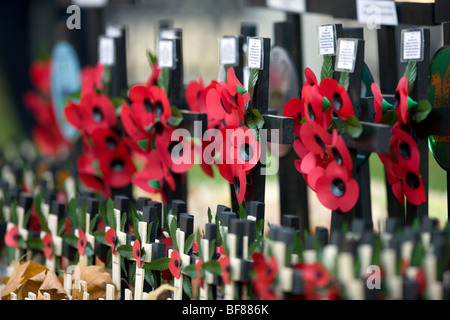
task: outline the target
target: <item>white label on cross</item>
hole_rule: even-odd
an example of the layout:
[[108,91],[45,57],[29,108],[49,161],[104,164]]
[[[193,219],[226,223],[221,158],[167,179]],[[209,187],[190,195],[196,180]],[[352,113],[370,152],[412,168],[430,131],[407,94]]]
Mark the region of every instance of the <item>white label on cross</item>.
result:
[[278,9],[285,11],[300,13],[302,13],[306,11],[306,1],[304,0],[267,0],[266,3],[267,7]]
[[358,22],[362,24],[366,24],[369,29],[378,29],[382,25],[398,26],[398,18],[397,14],[396,5],[394,1],[384,1],[362,0],[357,0],[356,6],[357,10],[357,18]]
[[338,40],[338,52],[336,62],[336,71],[347,72],[353,72],[354,70],[356,60],[357,48],[357,39],[346,39],[342,38]]
[[105,33],[107,37],[116,38],[121,36],[122,34],[122,30],[118,27],[112,25],[108,25],[107,27],[106,25]]
[[411,60],[418,61],[423,61],[423,31],[420,29],[410,30],[406,30],[402,30],[402,61],[407,61]]
[[262,47],[263,39],[261,38],[253,37],[249,37],[247,41],[248,46],[247,57],[247,67],[251,69],[263,69],[263,45]]
[[220,64],[223,65],[235,65],[239,62],[238,61],[237,38],[235,37],[225,36],[220,39]]
[[175,67],[175,42],[174,40],[162,39],[164,40],[159,40],[158,47],[158,66],[161,68],[167,68],[171,69]]
[[108,66],[114,65],[115,63],[115,50],[114,39],[109,37],[104,36],[100,36],[99,39],[99,63]]
[[319,54],[322,55],[335,55],[336,53],[336,38],[335,27],[332,23],[328,25],[324,25],[318,26],[319,49]]
[[[209,284],[213,282],[213,276],[210,272],[206,271],[205,270],[205,275],[203,287],[200,286],[200,300],[208,300],[210,286]],[[199,245],[200,245],[203,253],[203,263],[205,263],[209,261],[209,241],[210,240],[202,238]]]
[[[142,268],[138,267],[137,262],[136,265],[135,286],[135,300],[142,300],[143,296],[143,290],[144,284],[145,272]],[[147,223],[141,220],[138,224],[138,230],[141,240],[141,244],[140,242],[141,247],[146,243],[147,231]]]

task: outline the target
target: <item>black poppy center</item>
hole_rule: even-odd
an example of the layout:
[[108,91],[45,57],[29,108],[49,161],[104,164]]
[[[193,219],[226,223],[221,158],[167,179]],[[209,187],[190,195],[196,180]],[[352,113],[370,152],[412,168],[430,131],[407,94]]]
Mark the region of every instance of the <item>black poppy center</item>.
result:
[[143,102],[145,109],[148,113],[152,113],[153,111],[153,106],[150,101],[149,98],[145,98]]
[[240,183],[238,177],[234,177],[234,186],[236,193],[239,193],[240,187]]
[[395,109],[399,106],[400,102],[400,93],[397,91],[396,90],[393,102],[393,106]]
[[341,179],[337,178],[333,180],[331,184],[331,190],[334,196],[338,197],[342,197],[344,195],[345,191],[345,184]]
[[112,243],[115,243],[116,241],[116,237],[112,237],[111,241],[112,239]]
[[245,143],[241,145],[239,152],[241,159],[245,161],[249,161],[253,156],[253,150],[251,146],[247,143]]
[[324,150],[325,150],[325,144],[319,135],[315,134],[314,137],[315,140],[318,145]]
[[342,165],[343,162],[342,157],[338,150],[336,148],[332,148],[332,154],[335,161],[338,165]]
[[106,142],[107,147],[111,149],[115,149],[117,147],[117,143],[115,139],[114,138],[109,136],[110,137],[107,137],[105,142]]
[[[172,151],[175,146],[179,144],[179,142],[175,141],[174,141],[170,143],[168,148],[169,150],[169,152],[172,156]],[[180,149],[178,153],[177,157],[182,157],[183,155],[183,150],[185,149],[181,148]]]
[[47,242],[46,244],[47,248],[51,248],[51,242]]
[[228,272],[230,272],[231,269],[229,265],[226,265],[225,267],[225,271]]
[[411,148],[409,144],[403,141],[402,141],[399,146],[399,150],[401,157],[407,160],[410,159],[411,155]]
[[340,110],[342,106],[342,100],[341,96],[337,93],[334,93],[334,94],[332,98],[333,105],[336,110]]
[[157,134],[161,134],[163,133],[165,128],[163,124],[160,122],[156,122],[154,127]]
[[80,240],[81,247],[82,246],[84,246],[84,240]]
[[321,278],[322,277],[322,273],[319,269],[319,271],[316,271],[316,278]]
[[103,121],[104,118],[103,113],[100,107],[96,106],[92,109],[92,115],[95,122],[99,122]]
[[178,267],[179,266],[179,262],[180,261],[176,260],[174,262],[175,267]]
[[416,189],[419,187],[420,183],[419,177],[414,173],[412,172],[408,172],[406,175],[406,181],[408,185],[411,189]]
[[136,249],[136,256],[139,257],[140,257],[140,249]]
[[123,170],[125,166],[125,164],[123,160],[121,159],[115,158],[117,159],[113,159],[110,164],[111,164],[111,166],[112,170],[118,172]]
[[163,113],[164,108],[161,102],[159,101],[158,100],[155,104],[155,113],[157,117],[160,117]]
[[267,267],[266,269],[266,273],[267,275],[271,275],[272,273],[272,268],[271,267]]
[[313,122],[315,119],[315,114],[313,108],[311,104],[308,104],[307,108],[309,117]]

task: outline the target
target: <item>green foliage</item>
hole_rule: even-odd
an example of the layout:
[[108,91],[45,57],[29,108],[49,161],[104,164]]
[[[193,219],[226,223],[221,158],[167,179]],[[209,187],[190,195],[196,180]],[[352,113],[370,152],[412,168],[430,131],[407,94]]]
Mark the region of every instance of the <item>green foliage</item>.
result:
[[334,72],[333,61],[332,56],[328,55],[324,55],[323,58],[323,62],[321,70],[321,80],[325,79],[326,78],[333,78]]

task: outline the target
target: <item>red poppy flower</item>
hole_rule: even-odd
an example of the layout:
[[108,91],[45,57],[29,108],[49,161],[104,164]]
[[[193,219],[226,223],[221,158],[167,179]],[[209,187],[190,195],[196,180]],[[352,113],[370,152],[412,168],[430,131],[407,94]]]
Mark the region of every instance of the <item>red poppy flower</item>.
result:
[[322,158],[324,157],[326,152],[329,152],[329,147],[332,141],[332,137],[327,130],[318,124],[314,122],[307,122],[302,125],[300,132],[300,135],[302,142],[306,148],[311,152],[318,155]]
[[111,192],[110,186],[106,185],[101,176],[101,171],[99,173],[98,162],[91,154],[83,154],[78,157],[77,162],[77,168],[79,173],[79,177],[83,184],[87,187],[93,190],[101,193],[106,196],[110,196]]
[[332,135],[331,150],[331,154],[335,162],[340,165],[345,167],[349,172],[353,169],[353,164],[351,156],[347,146],[346,145],[342,137],[338,134],[336,129],[334,129]]
[[375,123],[377,123],[381,121],[384,113],[390,108],[392,108],[392,105],[387,102],[383,97],[381,91],[378,86],[374,81],[371,85],[371,90],[373,94],[374,99],[375,119]]
[[247,127],[226,126],[220,130],[222,139],[222,144],[220,156],[220,162],[222,163],[234,165],[242,165],[242,169],[245,171],[252,169],[259,161],[261,152],[259,143],[256,139],[251,129]]
[[152,72],[147,82],[147,87],[156,86],[161,72],[161,67],[160,69],[157,63],[153,63],[151,67],[152,68]]
[[425,190],[423,184],[422,179],[419,172],[405,168],[401,166],[395,166],[394,169],[396,176],[401,180],[402,184],[403,192],[408,202],[412,204],[417,206],[421,204],[426,201]]
[[47,259],[51,259],[53,247],[53,241],[51,233],[46,233],[42,239],[42,240],[44,247],[44,254],[46,258]]
[[247,183],[246,176],[246,172],[241,165],[217,164],[217,166],[222,177],[226,179],[229,183],[233,185],[238,203],[241,204],[245,199],[246,187]]
[[181,267],[181,260],[179,252],[176,250],[172,250],[170,256],[171,260],[169,263],[169,269],[172,275],[177,279],[179,279],[181,275],[181,271],[180,273]]
[[317,263],[307,264],[305,263],[301,269],[302,271],[302,278],[306,283],[311,284],[316,288],[323,288],[329,284],[331,280],[331,276],[329,271],[320,263],[316,262]]
[[396,111],[398,119],[401,123],[405,124],[409,124],[408,97],[408,79],[404,75],[399,81],[395,93],[395,97],[393,105]]
[[4,241],[6,246],[11,247],[18,248],[18,241],[20,236],[19,232],[19,228],[16,226],[12,227],[5,233]]
[[317,180],[324,175],[325,175],[325,171],[324,167],[320,166],[318,166],[307,172],[309,173],[305,175],[305,180],[309,187],[314,191],[316,191],[316,188]]
[[200,76],[198,81],[190,81],[186,87],[185,95],[186,97],[186,101],[189,107],[192,111],[199,112],[203,112],[204,110],[204,105],[202,104],[201,97],[202,93],[204,89],[203,81],[201,77]]
[[89,66],[84,67],[81,72],[82,87],[81,92],[81,99],[87,94],[91,93],[95,93],[97,90],[102,91],[103,89],[103,84],[102,79],[104,70],[104,66],[102,64],[98,63],[95,67]]
[[196,266],[197,274],[197,281],[201,287],[202,289],[204,286],[204,278],[202,274],[202,271],[203,261],[204,260],[201,259],[197,260],[195,266]]
[[115,229],[111,228],[109,228],[107,232],[105,234],[105,239],[107,243],[111,245],[112,249],[112,253],[115,254],[116,252],[116,248],[117,238]]
[[392,128],[393,136],[391,140],[392,147],[394,147],[398,164],[406,168],[416,171],[419,169],[420,161],[420,155],[416,141],[406,132],[398,128]]
[[131,108],[134,115],[134,119],[138,121],[139,125],[146,129],[154,125],[158,119],[164,127],[167,125],[166,120],[170,118],[172,114],[171,111],[171,107],[166,93],[163,89],[156,86],[149,87],[141,85],[136,85],[130,90],[129,97],[132,103]]
[[160,154],[162,160],[168,168],[169,168],[175,173],[185,173],[193,166],[195,153],[194,152],[193,144],[187,138],[182,136],[173,128],[166,128],[161,134],[157,135],[156,134],[155,143],[156,148]]
[[320,202],[329,209],[334,211],[339,210],[343,212],[346,212],[353,208],[359,196],[359,186],[355,179],[349,177],[347,170],[333,161],[327,167],[324,175],[317,179],[316,186],[316,193]]
[[300,134],[301,122],[304,117],[304,109],[303,104],[304,104],[303,100],[302,100],[298,98],[293,98],[288,101],[284,106],[283,111],[283,116],[288,117],[293,117],[294,132],[296,136],[300,137]]
[[277,262],[274,256],[270,257],[269,261],[267,263],[262,253],[258,252],[254,252],[252,255],[253,263],[253,270],[255,270],[255,279],[252,280],[256,295],[266,300],[272,300],[277,298],[271,287],[273,284],[278,272]]
[[103,153],[99,157],[99,168],[102,173],[102,178],[105,183],[110,186],[115,188],[119,188],[124,186],[130,183],[132,175],[135,173],[136,169],[129,154],[127,148],[120,144],[117,148]]
[[139,240],[135,240],[133,244],[132,250],[133,256],[136,261],[138,269],[139,268],[141,268],[143,264],[143,262],[141,259],[142,251],[141,246]]
[[222,271],[221,277],[225,284],[230,284],[231,282],[231,269],[229,257],[226,255],[221,255],[218,260],[220,264]]
[[331,122],[331,113],[328,111],[323,111],[324,98],[322,95],[318,86],[305,86],[302,91],[303,107],[303,113],[307,121],[314,121],[319,124],[325,128],[328,128]]
[[30,79],[33,85],[41,92],[46,94],[50,93],[50,59],[46,60],[36,60],[31,64],[30,69]]
[[304,86],[308,85],[309,86],[314,86],[318,84],[317,78],[313,71],[308,67],[306,67],[304,71],[306,80],[304,84]]
[[85,249],[87,245],[87,240],[86,236],[84,232],[81,228],[78,228],[78,240],[77,245],[78,251],[80,255],[84,255],[85,253]]
[[345,86],[341,85],[334,79],[330,78],[322,79],[320,86],[320,90],[323,96],[327,98],[331,104],[332,108],[341,119],[346,120],[349,116],[353,116],[354,112],[353,107]]

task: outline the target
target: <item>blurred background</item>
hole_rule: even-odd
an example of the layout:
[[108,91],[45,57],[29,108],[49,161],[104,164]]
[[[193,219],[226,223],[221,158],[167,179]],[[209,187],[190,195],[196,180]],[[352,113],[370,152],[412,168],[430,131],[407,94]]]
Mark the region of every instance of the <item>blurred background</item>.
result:
[[[6,148],[11,142],[16,143],[28,138],[35,122],[32,115],[25,107],[23,101],[24,94],[32,88],[29,75],[30,64],[44,50],[50,51],[57,42],[66,39],[75,47],[81,66],[95,65],[98,59],[97,36],[103,33],[105,24],[125,25],[127,29],[127,76],[129,85],[146,81],[151,72],[147,61],[146,48],[156,52],[158,21],[168,19],[174,21],[174,27],[183,28],[184,76],[185,83],[202,77],[205,83],[217,78],[219,71],[219,40],[221,36],[238,34],[243,21],[257,24],[257,36],[274,38],[274,23],[292,19],[292,15],[282,11],[258,6],[246,0],[215,1],[211,0],[109,0],[107,6],[100,8],[81,7],[81,29],[68,30],[66,20],[71,15],[65,12],[71,1],[53,0],[17,0],[0,2],[0,148]],[[344,27],[362,26],[353,20],[337,19],[327,15],[307,13],[297,17],[297,31],[301,38],[300,49],[303,67],[310,67],[316,74],[320,74],[322,58],[318,53],[317,36],[317,26],[323,24],[342,23]],[[190,203],[190,210],[205,213],[208,206],[215,207],[216,203],[227,202],[229,193],[223,179],[208,179],[197,167],[189,173],[190,196],[195,197]],[[444,224],[447,210],[445,173],[430,155],[430,216],[438,217]],[[376,155],[370,156],[371,172],[374,178],[372,189],[374,217],[382,217],[386,215],[385,209],[384,172]],[[375,80],[379,84],[377,32],[364,26],[365,58]],[[279,223],[278,188],[274,186],[276,179],[269,176],[266,194],[266,213],[271,214],[270,223]],[[310,194],[312,207],[318,212],[312,219],[311,226],[329,223],[329,212],[316,202],[315,194]],[[442,42],[440,26],[430,27],[432,54],[440,47]]]

